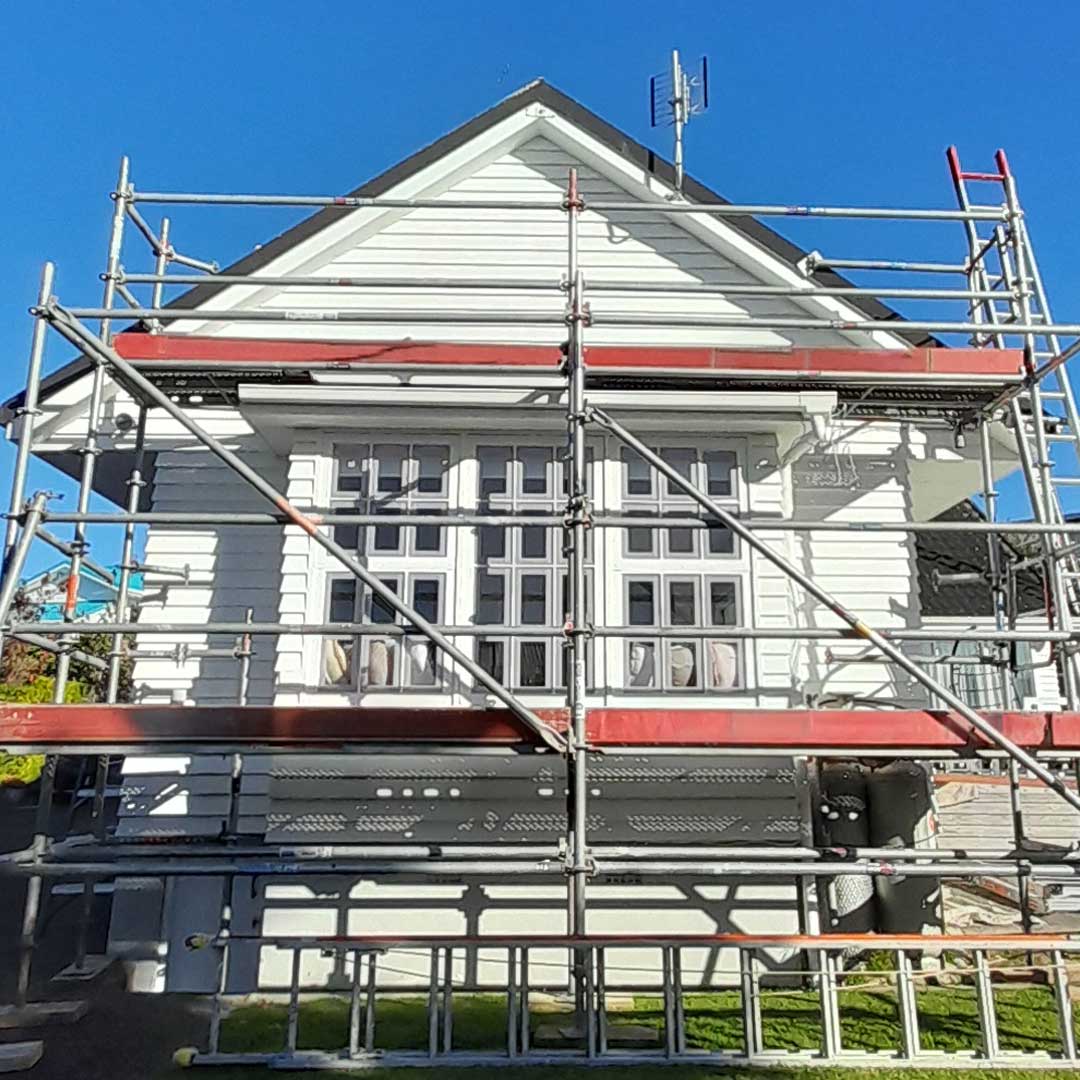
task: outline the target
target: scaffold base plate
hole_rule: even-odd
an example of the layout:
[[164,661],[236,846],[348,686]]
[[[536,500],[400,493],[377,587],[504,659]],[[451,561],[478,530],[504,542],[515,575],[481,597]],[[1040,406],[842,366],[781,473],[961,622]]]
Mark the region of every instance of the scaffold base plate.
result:
[[73,963],[63,968],[54,975],[51,981],[58,982],[75,982],[92,981],[104,973],[112,964],[115,957],[102,954],[87,955],[81,966]]
[[35,1066],[42,1058],[44,1046],[40,1040],[0,1044],[0,1073],[11,1073],[29,1070]]
[[22,1006],[9,1005],[0,1007],[0,1030],[17,1029],[78,1022],[86,1015],[88,1008],[87,1002],[82,1000],[65,1000],[49,1002],[35,1002]]

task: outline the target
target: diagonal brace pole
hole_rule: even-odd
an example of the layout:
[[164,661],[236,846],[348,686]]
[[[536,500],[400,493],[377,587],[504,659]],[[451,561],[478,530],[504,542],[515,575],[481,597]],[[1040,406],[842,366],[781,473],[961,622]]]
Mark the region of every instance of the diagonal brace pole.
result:
[[1028,770],[1075,809],[1080,810],[1080,796],[1026,751],[997,730],[984,718],[900,651],[895,645],[848,610],[832,595],[758,537],[732,514],[711,500],[648,447],[601,409],[591,407],[587,410],[589,419],[615,435],[675,485],[718,519],[752,549],[773,564],[872,645],[889,661],[900,668],[958,713],[988,740]]
[[109,369],[120,376],[146,400],[165,411],[311,538],[333,556],[387,605],[461,667],[508,708],[550,748],[561,753],[565,750],[565,740],[415,610],[408,605],[363,566],[343,547],[319,530],[318,524],[295,507],[275,487],[191,418],[165,394],[109,346],[104,344],[53,299],[35,310],[33,314],[46,318],[59,333],[74,345],[96,357]]

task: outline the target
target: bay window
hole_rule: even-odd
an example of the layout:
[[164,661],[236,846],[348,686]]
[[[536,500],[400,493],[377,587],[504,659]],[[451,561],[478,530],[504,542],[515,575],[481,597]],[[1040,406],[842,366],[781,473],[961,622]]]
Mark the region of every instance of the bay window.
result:
[[[571,611],[564,530],[551,522],[447,528],[437,520],[458,511],[492,517],[563,518],[568,490],[562,447],[539,439],[447,438],[426,442],[390,438],[335,445],[329,499],[333,513],[431,515],[431,525],[347,524],[333,526],[335,538],[357,556],[384,585],[435,624],[471,624],[481,632],[458,641],[495,680],[515,690],[561,695],[567,683],[568,651],[561,631]],[[704,695],[746,688],[745,647],[738,641],[701,633],[743,625],[749,562],[740,544],[726,527],[672,526],[586,531],[586,610],[588,623],[629,626],[627,637],[600,648],[595,640],[588,646],[588,685],[616,692]],[[326,563],[323,618],[330,623],[367,623],[367,633],[331,635],[322,641],[319,685],[328,690],[447,693],[460,686],[422,635],[379,633],[377,627],[403,624],[395,612],[353,577]],[[589,445],[588,486],[596,511],[654,518],[698,517],[697,504],[633,453],[612,442]],[[739,459],[736,450],[708,444],[675,445],[657,450],[678,472],[723,505],[740,509]]]

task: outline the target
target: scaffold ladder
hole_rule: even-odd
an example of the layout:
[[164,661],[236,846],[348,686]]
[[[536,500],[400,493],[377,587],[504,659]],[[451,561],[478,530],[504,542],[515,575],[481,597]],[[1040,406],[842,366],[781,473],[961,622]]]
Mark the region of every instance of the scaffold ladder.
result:
[[[965,263],[970,288],[1001,295],[969,302],[971,321],[986,324],[986,330],[974,333],[971,343],[977,347],[1007,348],[1012,325],[1053,326],[1053,319],[1018,197],[1014,178],[1004,150],[996,151],[994,172],[963,171],[955,146],[948,149],[947,158],[959,207],[965,211],[985,209],[971,200],[969,183],[1001,185],[1005,222],[985,223],[968,218],[964,222],[969,254]],[[1022,333],[1026,379],[1022,387],[1004,400],[1023,463],[1033,515],[1040,524],[1063,524],[1066,520],[1065,489],[1080,487],[1080,415],[1065,363],[1074,350],[1062,348],[1058,333]],[[1061,534],[1050,533],[1042,537],[1049,610],[1055,627],[1071,632],[1080,609],[1080,547]],[[1080,698],[1080,671],[1074,651],[1061,649],[1063,682],[1069,706],[1074,708]],[[1053,454],[1054,445],[1062,445],[1062,452]]]
[[[536,1066],[685,1064],[756,1067],[838,1065],[861,1068],[906,1066],[1069,1068],[1077,1062],[1076,1017],[1068,980],[1080,943],[1052,934],[977,936],[841,935],[825,938],[801,935],[589,936],[410,938],[201,936],[197,946],[218,951],[222,989],[213,999],[206,1050],[185,1046],[174,1057],[183,1066],[268,1066],[275,1069],[339,1070],[403,1066]],[[225,990],[229,948],[240,944],[274,948],[288,955],[288,1001],[281,1045],[237,1052],[222,1048],[223,1022],[238,996]],[[302,1001],[327,997],[326,985],[305,985],[303,957],[330,959],[344,977],[347,1007],[338,1048],[304,1049]],[[1039,994],[1049,1021],[1042,1048],[1015,1049],[999,1022],[1002,990],[1019,982]],[[928,1027],[927,995],[942,986],[969,1005],[973,1020],[967,1049],[943,1050]],[[796,1051],[782,1044],[775,1028],[777,999],[800,1002],[817,1021],[819,1045]],[[843,1020],[871,994],[891,1031],[890,1048],[874,1049],[860,1043]],[[573,977],[558,953],[583,956],[586,993],[574,1018],[550,1010]],[[412,1046],[401,1047],[401,1030],[383,1035],[386,997],[395,996],[400,1011],[404,991],[418,1007]],[[455,1023],[455,1003],[481,993],[497,1022],[485,1033]],[[654,1019],[642,1028],[639,1015],[609,1009],[609,994],[630,985],[645,995]],[[700,1020],[717,1012],[738,1014],[741,1024],[715,1046]],[[659,982],[640,985],[644,958],[660,954]],[[535,997],[547,992],[546,1015],[557,1022],[540,1026]],[[873,969],[844,960],[873,952],[878,961]],[[488,981],[479,981],[475,966],[481,954]]]

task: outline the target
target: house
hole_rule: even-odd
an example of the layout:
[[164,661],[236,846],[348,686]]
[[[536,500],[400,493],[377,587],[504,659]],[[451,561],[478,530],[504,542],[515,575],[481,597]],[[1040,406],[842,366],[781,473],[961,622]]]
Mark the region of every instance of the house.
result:
[[[758,534],[877,628],[897,631],[939,625],[948,644],[966,625],[967,613],[930,614],[917,541],[900,523],[932,520],[981,488],[980,456],[937,417],[912,417],[893,405],[904,392],[972,405],[986,399],[991,378],[968,351],[943,362],[936,344],[873,300],[822,293],[844,282],[828,269],[806,274],[803,252],[754,219],[674,213],[671,166],[543,81],[533,83],[355,191],[349,198],[441,199],[447,208],[328,206],[225,270],[252,284],[207,281],[173,300],[165,326],[123,331],[115,347],[297,506],[315,513],[374,516],[403,511],[420,521],[326,525],[392,591],[432,622],[471,630],[455,640],[532,709],[564,703],[565,565],[556,518],[564,511],[565,379],[560,375],[567,223],[559,212],[573,168],[583,196],[579,255],[595,324],[587,329],[588,399],[622,418],[683,474],[727,509],[767,524]],[[924,688],[853,640],[784,639],[783,632],[840,626],[774,566],[723,528],[592,529],[588,557],[589,621],[630,629],[625,637],[593,637],[588,648],[589,705],[634,710],[801,708],[811,703],[930,705]],[[558,843],[563,776],[549,758],[465,754],[445,753],[305,756],[245,754],[239,773],[230,755],[128,757],[119,835],[214,839],[228,828],[295,852],[362,843],[441,845],[458,839]],[[216,929],[224,893],[231,900],[233,925],[273,933],[561,931],[566,921],[564,881],[316,879],[174,879],[117,886],[112,945],[137,960],[137,985],[202,990],[215,979],[209,961],[180,947],[189,934]],[[141,607],[141,621],[191,627],[166,639],[196,648],[232,645],[205,625],[243,619],[300,626],[397,622],[394,610],[365,590],[300,528],[244,527],[228,523],[150,525],[146,560],[191,571]],[[604,841],[800,844],[812,834],[809,780],[798,758],[617,755],[595,761],[594,837]],[[257,637],[244,702],[253,705],[423,709],[484,706],[488,694],[439,657],[421,636],[298,633]],[[590,886],[590,929],[794,930],[818,919],[805,890],[786,879],[724,885],[688,876],[661,883],[602,879]],[[153,412],[147,425],[145,509],[238,514],[265,512],[265,501],[173,420]],[[612,437],[590,432],[587,482],[594,514],[693,515],[694,503]],[[71,472],[85,431],[91,362],[80,356],[45,380],[34,453]],[[235,659],[211,656],[195,664],[141,658],[133,676],[142,703],[235,704]],[[137,405],[121,386],[107,385],[98,492],[120,504],[133,451]],[[288,977],[277,949],[237,946],[228,969],[233,988],[281,985]],[[617,316],[760,316],[763,327],[621,325]],[[998,423],[990,431],[995,476],[1017,468],[1014,434]],[[544,525],[451,527],[454,515],[535,515]],[[479,198],[536,201],[537,211],[469,211]],[[316,950],[303,959],[307,982],[340,976]],[[647,213],[589,210],[603,199],[653,205]],[[831,532],[841,522],[897,523],[896,531]],[[737,291],[770,284],[803,287],[797,298]],[[689,203],[721,202],[716,192],[688,179]],[[665,285],[728,287],[732,295],[664,292]],[[726,627],[762,627],[774,636],[717,638]],[[493,308],[518,313],[515,325],[480,321]],[[1028,697],[1047,708],[1057,689],[1040,683]],[[1020,367],[1006,358],[998,382],[1017,382]],[[274,283],[286,275],[312,279],[299,290]],[[142,633],[139,649],[161,647],[162,634]],[[823,324],[807,330],[783,324],[810,315]],[[881,723],[877,713],[858,712],[852,723]],[[566,971],[559,952],[536,961]],[[338,284],[383,282],[358,292]]]

